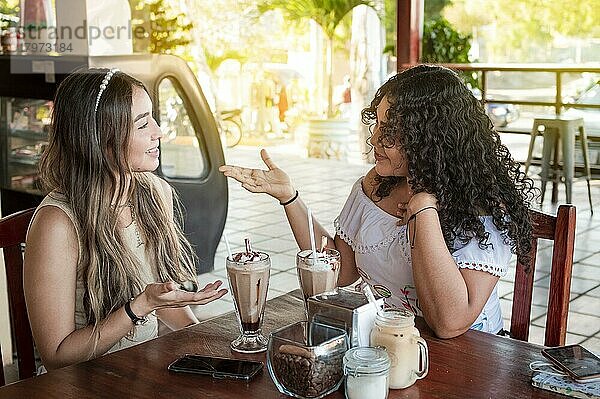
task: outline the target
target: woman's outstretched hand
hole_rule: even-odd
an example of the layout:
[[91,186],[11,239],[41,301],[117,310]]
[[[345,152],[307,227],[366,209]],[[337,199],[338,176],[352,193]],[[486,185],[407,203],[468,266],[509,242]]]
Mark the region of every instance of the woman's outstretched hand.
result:
[[260,155],[268,170],[254,169],[228,165],[221,166],[219,169],[225,176],[233,178],[242,184],[242,187],[251,192],[258,193],[265,193],[272,196],[281,202],[284,202],[292,198],[295,194],[295,190],[288,175],[274,163],[265,149],[261,149]]
[[[156,283],[148,284],[145,289],[131,304],[132,310],[137,314],[147,314],[157,309],[168,308],[183,307],[189,305],[201,305],[206,304],[220,298],[227,293],[227,289],[219,289],[223,281],[218,280],[208,284],[202,289],[197,292],[190,292],[180,289],[180,285],[174,282]],[[136,313],[137,309],[140,313]]]

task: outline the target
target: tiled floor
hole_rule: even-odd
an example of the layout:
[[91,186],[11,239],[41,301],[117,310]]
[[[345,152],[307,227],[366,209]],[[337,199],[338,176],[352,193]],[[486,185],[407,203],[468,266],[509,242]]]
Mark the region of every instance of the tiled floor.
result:
[[[241,246],[244,237],[250,237],[254,247],[272,254],[272,271],[268,297],[275,297],[298,287],[294,264],[297,248],[281,206],[273,199],[263,194],[251,194],[242,189],[237,183],[229,181],[230,198],[227,222],[225,228],[232,245]],[[596,353],[600,353],[600,215],[600,182],[592,182],[592,197],[597,210],[594,216],[590,215],[585,182],[574,183],[574,202],[577,207],[577,231],[567,339],[567,343],[580,343]],[[353,183],[369,169],[370,165],[356,165],[335,161],[301,158],[289,147],[269,148],[273,160],[291,176],[304,201],[310,206],[316,217],[329,231],[333,232],[333,221],[341,209]],[[533,303],[530,337],[531,342],[542,343],[548,294],[550,261],[552,251],[550,243],[546,243],[539,251]],[[263,167],[257,148],[237,147],[226,152],[227,163],[253,167]],[[499,282],[499,290],[506,328],[508,328],[512,301],[514,270]],[[198,316],[205,319],[234,309],[229,293],[221,300],[195,309]],[[218,247],[214,272],[200,275],[200,282],[206,282],[221,278],[227,284],[225,268],[226,247],[222,244]],[[502,137],[518,160],[522,158],[527,138]],[[542,209],[549,212],[555,211],[548,198]],[[559,199],[564,200],[564,192],[560,191]]]

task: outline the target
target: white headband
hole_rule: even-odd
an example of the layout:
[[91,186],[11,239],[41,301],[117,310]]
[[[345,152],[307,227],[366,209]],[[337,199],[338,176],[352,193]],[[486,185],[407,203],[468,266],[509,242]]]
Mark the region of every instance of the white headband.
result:
[[115,73],[119,71],[119,69],[117,68],[111,68],[106,74],[100,86],[100,89],[97,96],[95,106],[95,112],[97,112],[98,107],[101,96],[108,85],[109,82]]

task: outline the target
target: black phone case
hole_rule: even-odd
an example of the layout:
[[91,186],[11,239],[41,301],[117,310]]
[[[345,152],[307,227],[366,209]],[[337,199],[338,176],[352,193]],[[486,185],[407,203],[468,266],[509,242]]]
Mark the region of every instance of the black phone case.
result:
[[193,374],[209,376],[216,379],[231,379],[248,381],[255,377],[258,373],[262,370],[263,366],[261,362],[257,362],[257,368],[250,374],[242,374],[226,373],[222,372],[199,369],[180,367],[177,366],[177,362],[183,358],[188,357],[192,357],[195,355],[186,355],[177,359],[170,364],[167,368],[171,371],[176,372]]

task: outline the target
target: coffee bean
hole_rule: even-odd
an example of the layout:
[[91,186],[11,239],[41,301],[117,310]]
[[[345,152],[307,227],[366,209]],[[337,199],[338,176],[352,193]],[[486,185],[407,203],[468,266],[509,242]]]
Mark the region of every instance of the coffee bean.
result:
[[303,357],[299,355],[300,351],[285,350],[289,353],[283,353],[279,352],[274,354],[272,360],[273,369],[278,380],[282,384],[290,391],[300,396],[308,398],[314,398],[330,390],[337,385],[343,377],[342,363],[343,353],[333,355],[326,358],[315,359],[314,356],[308,357],[302,352]]

